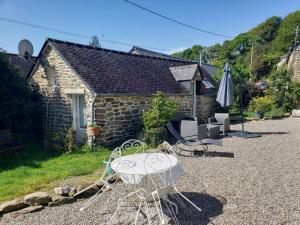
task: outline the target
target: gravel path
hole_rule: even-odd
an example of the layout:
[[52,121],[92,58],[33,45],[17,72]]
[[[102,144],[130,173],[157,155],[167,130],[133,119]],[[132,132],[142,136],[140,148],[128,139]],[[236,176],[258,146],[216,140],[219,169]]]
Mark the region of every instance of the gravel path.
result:
[[[300,118],[288,118],[281,120],[254,121],[245,124],[246,131],[261,132],[263,136],[259,138],[248,139],[232,138],[224,138],[224,147],[216,146],[209,148],[210,154],[205,158],[181,158],[181,162],[185,170],[198,178],[184,176],[180,183],[179,188],[183,193],[201,207],[203,211],[199,213],[191,207],[184,211],[180,209],[179,223],[183,225],[203,225],[207,224],[224,225],[248,225],[252,224],[259,225],[300,225]],[[79,201],[69,205],[50,208],[46,208],[42,211],[20,216],[6,215],[0,219],[0,224],[7,225],[46,225],[107,224],[115,205],[112,200],[109,206],[109,210],[104,214],[99,213],[104,203],[99,201],[83,212],[77,211],[84,201]],[[133,224],[133,222],[123,221],[133,216],[134,212],[125,211],[116,217],[120,220],[119,224]],[[241,125],[233,125],[232,129],[239,129]]]

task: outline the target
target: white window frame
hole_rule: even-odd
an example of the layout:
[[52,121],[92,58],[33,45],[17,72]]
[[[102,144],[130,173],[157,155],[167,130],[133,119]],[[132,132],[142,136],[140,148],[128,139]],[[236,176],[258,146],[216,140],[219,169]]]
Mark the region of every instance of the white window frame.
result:
[[87,124],[86,115],[86,104],[84,104],[85,108],[84,115],[84,123],[85,127],[80,127],[80,109],[79,98],[81,95],[84,99],[85,102],[85,96],[83,95],[77,94],[73,94],[72,97],[72,105],[73,123],[73,130],[78,131],[80,131],[85,132]]

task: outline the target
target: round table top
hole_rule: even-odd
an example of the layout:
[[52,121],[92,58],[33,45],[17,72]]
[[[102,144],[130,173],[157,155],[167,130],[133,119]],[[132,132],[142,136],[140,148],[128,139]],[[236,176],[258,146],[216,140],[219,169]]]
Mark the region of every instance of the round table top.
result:
[[111,168],[116,172],[121,174],[142,175],[150,174],[163,171],[175,167],[178,163],[178,162],[177,158],[171,155],[166,154],[162,153],[136,153],[138,154],[134,154],[120,157],[114,160],[111,164]]

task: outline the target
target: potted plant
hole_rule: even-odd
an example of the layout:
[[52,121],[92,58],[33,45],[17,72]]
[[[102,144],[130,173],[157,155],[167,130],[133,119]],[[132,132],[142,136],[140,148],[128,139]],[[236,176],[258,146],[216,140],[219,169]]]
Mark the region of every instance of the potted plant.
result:
[[270,97],[267,96],[263,97],[253,98],[253,106],[252,106],[255,112],[256,118],[258,119],[262,119],[264,116],[265,112],[271,111],[273,107],[273,101]]
[[89,136],[93,136],[98,137],[100,135],[101,131],[101,126],[96,123],[92,123],[88,125],[87,129],[87,133]]

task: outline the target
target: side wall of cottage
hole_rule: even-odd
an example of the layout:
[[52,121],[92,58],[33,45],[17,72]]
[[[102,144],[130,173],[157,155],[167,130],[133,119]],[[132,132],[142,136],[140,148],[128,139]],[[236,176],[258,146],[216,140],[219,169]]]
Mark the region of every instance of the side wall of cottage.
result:
[[[85,95],[87,118],[87,122],[91,121],[91,114],[92,96],[90,92],[83,82],[78,77],[74,72],[59,55],[56,50],[49,46],[45,50],[45,51],[32,77],[29,81],[31,88],[36,91],[39,95],[43,112],[44,129],[45,135],[51,135],[52,137],[58,134],[64,135],[67,129],[72,126],[71,97],[70,93],[74,92],[75,93],[79,91]],[[50,76],[54,73],[48,68],[54,68],[55,73],[55,86],[51,86]]]
[[[139,136],[139,135],[142,130],[142,112],[150,109],[153,96],[98,96],[96,100],[95,109],[95,121],[103,127],[101,135],[96,141],[97,143],[104,144],[111,144],[115,142],[119,142],[131,138]],[[208,118],[213,112],[215,98],[207,96],[197,96],[197,117],[204,118]],[[182,95],[180,96],[168,96],[169,99],[174,99],[178,100],[180,104],[179,111],[191,116],[191,95]]]

